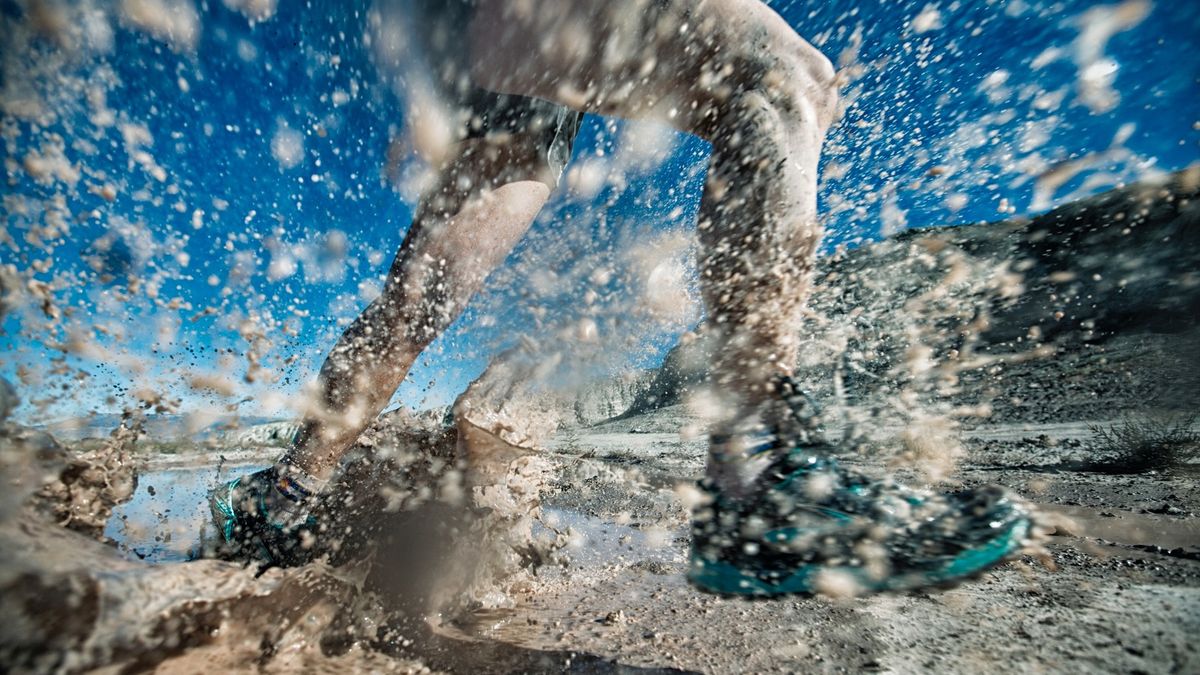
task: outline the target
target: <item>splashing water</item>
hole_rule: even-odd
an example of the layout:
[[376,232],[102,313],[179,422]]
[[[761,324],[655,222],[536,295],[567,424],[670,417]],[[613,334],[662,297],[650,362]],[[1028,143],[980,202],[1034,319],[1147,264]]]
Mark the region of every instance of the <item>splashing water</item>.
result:
[[[733,413],[708,370],[719,331],[701,302],[705,254],[697,239],[701,191],[713,188],[714,144],[675,130],[690,105],[663,94],[647,121],[588,115],[551,197],[514,250],[487,251],[501,262],[462,308],[444,293],[461,250],[425,260],[430,298],[430,342],[395,395],[375,392],[390,410],[360,439],[340,472],[346,530],[325,562],[262,574],[204,557],[205,493],[217,479],[266,465],[292,443],[301,419],[369,417],[367,403],[335,412],[314,380],[325,357],[363,309],[387,293],[392,258],[415,220],[449,194],[502,187],[463,173],[441,184],[466,130],[483,124],[447,101],[438,79],[405,17],[421,2],[333,3],[21,0],[1,11],[0,116],[6,178],[0,234],[1,466],[13,493],[3,499],[4,587],[46,589],[13,604],[30,626],[2,647],[33,671],[219,657],[221,664],[397,666],[425,632],[397,616],[430,612],[398,602],[405,532],[429,546],[428,567],[445,574],[417,595],[443,610],[444,629],[459,611],[518,607],[576,564],[626,555],[628,541],[654,548],[646,568],[676,564],[687,511],[673,495],[703,471],[705,433]],[[876,461],[928,483],[953,482],[970,455],[963,430],[1015,422],[1074,423],[1125,406],[1192,407],[1197,368],[1186,356],[1197,308],[1193,200],[1197,187],[1194,95],[1200,10],[1185,3],[920,3],[769,3],[788,25],[836,62],[840,99],[821,157],[818,204],[825,239],[793,336],[800,347],[794,373],[823,406],[825,430],[851,461]],[[631,84],[578,92],[559,82],[553,94],[605,113],[666,68],[651,45],[595,40],[585,26],[564,26],[527,46],[620,65]],[[715,58],[701,77],[716,91],[733,81]],[[512,2],[512,10],[559,21],[546,2]],[[657,35],[704,34],[705,25],[663,23]],[[823,579],[830,596],[850,595],[851,579]],[[408,356],[378,353],[381,373]],[[647,7],[604,27],[635,26]],[[761,81],[785,89],[786,77],[768,71]],[[495,145],[469,161],[499,162]]]

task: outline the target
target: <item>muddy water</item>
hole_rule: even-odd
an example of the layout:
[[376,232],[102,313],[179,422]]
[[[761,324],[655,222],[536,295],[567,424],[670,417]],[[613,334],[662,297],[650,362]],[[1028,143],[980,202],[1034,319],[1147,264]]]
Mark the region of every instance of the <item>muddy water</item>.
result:
[[222,479],[228,479],[263,468],[257,464],[228,467],[173,468],[147,471],[139,475],[139,485],[131,500],[116,507],[103,533],[118,544],[118,548],[129,557],[156,563],[180,562],[197,558],[202,533],[209,520],[206,496],[208,491]]
[[1200,553],[1200,522],[1193,518],[1184,519],[1075,506],[1046,505],[1041,507],[1045,512],[1064,515],[1068,519],[1058,526],[1060,534],[1088,537],[1125,545],[1158,547],[1169,550],[1180,549],[1193,549]]
[[[104,532],[127,557],[153,563],[175,563],[195,559],[202,534],[209,521],[206,492],[221,479],[227,479],[262,468],[257,466],[173,468],[144,472],[139,479],[139,488],[131,500],[117,507]],[[564,551],[572,569],[583,569],[608,564],[621,563],[630,558],[667,565],[681,563],[684,559],[678,548],[670,546],[671,540],[683,536],[684,531],[668,529],[657,523],[645,523],[627,519],[621,522],[589,516],[569,508],[548,507],[534,531],[535,537],[555,531],[566,533],[569,541]],[[1063,534],[1094,537],[1132,545],[1155,545],[1167,548],[1200,547],[1200,523],[1144,514],[1124,513],[1117,515],[1098,509],[1043,504],[1042,510],[1067,516],[1075,527],[1063,525],[1060,529]]]
[[[567,606],[550,610],[528,604],[545,590],[587,586],[626,568],[654,577],[679,571],[686,560],[685,528],[628,517],[609,519],[588,515],[572,508],[546,507],[534,527],[534,538],[566,536],[561,556],[509,590],[507,597],[492,597],[495,605],[444,617],[429,617],[430,626],[402,622],[388,642],[339,655],[327,646],[345,629],[344,620],[380,618],[366,596],[341,582],[362,578],[355,566],[331,571],[318,564],[297,570],[274,570],[254,581],[252,571],[210,561],[193,561],[206,520],[205,493],[213,483],[257,468],[249,465],[218,470],[212,467],[169,468],[144,472],[136,496],[113,514],[106,531],[132,566],[128,575],[141,576],[151,584],[185,585],[191,603],[232,606],[234,619],[223,624],[222,633],[235,643],[256,632],[262,622],[281,621],[283,628],[271,634],[279,646],[296,652],[275,657],[271,666],[314,668],[398,666],[413,656],[426,666],[458,672],[595,671],[625,670],[615,662],[589,654],[562,650],[559,641],[543,634],[539,620],[573,621],[576,612]],[[238,653],[225,642],[200,643],[172,654],[159,668],[186,668],[211,657],[228,664]],[[206,612],[182,605],[167,609],[181,621],[206,617]],[[125,606],[121,617],[132,625],[143,619],[137,607]],[[382,656],[398,649],[402,658],[393,662]],[[349,617],[335,608],[357,606]],[[623,615],[615,612],[609,621],[623,621]]]
[[[115,508],[104,532],[127,557],[152,563],[176,563],[196,559],[201,536],[210,523],[206,497],[208,491],[221,480],[226,480],[263,468],[257,464],[231,467],[174,468],[148,471],[139,476],[139,488],[131,500]],[[628,519],[618,522],[592,517],[569,508],[547,507],[534,527],[534,537],[543,537],[558,532],[565,533],[569,539],[564,552],[572,568],[590,567],[622,561],[630,556],[666,564],[680,562],[682,558],[678,551],[668,546],[670,538],[682,536],[683,532],[671,532],[656,523],[644,523]]]

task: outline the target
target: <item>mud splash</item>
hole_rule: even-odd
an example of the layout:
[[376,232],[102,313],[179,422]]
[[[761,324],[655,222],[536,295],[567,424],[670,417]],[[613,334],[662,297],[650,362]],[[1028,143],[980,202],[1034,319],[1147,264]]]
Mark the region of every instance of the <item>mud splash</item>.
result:
[[355,449],[320,516],[328,519],[327,535],[318,539],[319,561],[296,569],[260,569],[206,558],[204,492],[218,479],[250,470],[252,466],[216,468],[199,456],[194,466],[151,470],[136,477],[123,442],[132,432],[124,425],[96,451],[70,452],[44,434],[9,429],[3,440],[7,456],[38,457],[29,450],[40,443],[61,468],[49,479],[34,471],[7,474],[43,483],[25,488],[25,504],[15,504],[1,526],[0,583],[7,622],[0,637],[2,659],[18,672],[75,672],[102,666],[138,669],[208,662],[231,668],[262,667],[267,670],[370,668],[421,670],[416,655],[433,648],[431,624],[477,608],[512,606],[515,592],[529,589],[539,568],[562,563],[556,552],[568,544],[567,528],[541,524],[540,495],[546,476],[524,452],[494,437],[492,459],[464,491],[455,430],[422,425],[400,413],[383,418]]

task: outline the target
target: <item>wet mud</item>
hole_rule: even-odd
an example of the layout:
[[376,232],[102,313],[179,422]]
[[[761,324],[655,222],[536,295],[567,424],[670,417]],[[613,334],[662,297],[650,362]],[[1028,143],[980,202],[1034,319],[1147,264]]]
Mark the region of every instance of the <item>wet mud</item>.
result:
[[[116,546],[56,523],[32,506],[0,527],[5,615],[2,649],[14,672],[142,671],[187,672],[205,663],[232,670],[424,672],[702,672],[968,669],[974,671],[1092,668],[1105,671],[1186,672],[1200,663],[1191,635],[1200,628],[1200,537],[1193,515],[1200,507],[1190,476],[1158,476],[1178,513],[1152,513],[1159,493],[1133,490],[1120,478],[1096,473],[1063,475],[964,467],[964,482],[1002,482],[1037,500],[1054,532],[1042,556],[1026,557],[950,590],[859,599],[793,598],[750,602],[701,594],[683,580],[688,551],[687,518],[675,487],[701,466],[677,461],[688,452],[662,453],[659,439],[627,433],[620,457],[605,457],[614,435],[579,435],[568,448],[543,449],[538,457],[552,467],[538,503],[521,518],[495,519],[435,496],[389,513],[386,504],[345,503],[348,517],[368,519],[373,526],[324,559],[298,569],[262,569],[200,558],[202,513],[193,513],[197,491],[215,476],[211,465],[144,471],[135,499],[117,508],[106,532]],[[359,459],[368,476],[377,483],[381,465]],[[1103,505],[1083,505],[1079,494],[1103,496]],[[882,470],[884,465],[864,460],[862,470]]]

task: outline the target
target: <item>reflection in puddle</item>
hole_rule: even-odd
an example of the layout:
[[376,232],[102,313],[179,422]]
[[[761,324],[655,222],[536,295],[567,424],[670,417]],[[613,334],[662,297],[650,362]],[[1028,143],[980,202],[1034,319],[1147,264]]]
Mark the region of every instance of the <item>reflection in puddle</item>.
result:
[[667,564],[683,562],[685,548],[674,544],[676,539],[684,535],[683,531],[668,530],[663,524],[631,521],[627,524],[620,524],[613,521],[559,508],[545,507],[543,519],[546,524],[558,531],[568,533],[570,538],[566,550],[572,569],[602,565],[641,562]]
[[116,541],[121,552],[129,557],[156,563],[182,562],[194,558],[199,547],[202,528],[208,523],[207,493],[219,480],[256,470],[259,466],[240,466],[228,467],[212,466],[197,468],[180,468],[149,471],[139,475],[138,488],[131,500],[115,508],[103,534]]

